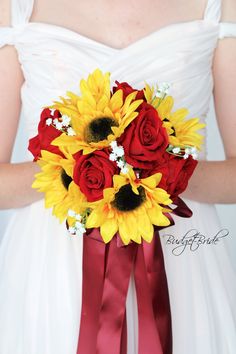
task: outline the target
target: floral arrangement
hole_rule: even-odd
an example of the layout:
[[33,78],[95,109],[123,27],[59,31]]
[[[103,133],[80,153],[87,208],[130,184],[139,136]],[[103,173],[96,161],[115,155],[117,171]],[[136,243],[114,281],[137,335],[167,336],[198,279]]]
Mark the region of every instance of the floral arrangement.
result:
[[155,87],[146,84],[142,90],[133,89],[128,83],[115,81],[115,85],[111,88],[110,73],[103,73],[97,69],[86,78],[80,81],[80,95],[70,92],[64,97],[42,110],[37,135],[30,140],[29,149],[34,156],[34,160],[41,166],[41,172],[37,174],[32,186],[45,194],[45,206],[52,209],[54,214],[61,222],[66,221],[66,225],[71,235],[83,235],[89,228],[99,228],[103,242],[108,243],[117,233],[125,246],[131,242],[141,243],[143,239],[150,243],[154,233],[154,227],[165,227],[170,225],[170,214],[178,204],[180,195],[185,189],[197,163],[197,155],[204,138],[197,131],[205,126],[196,118],[186,119],[189,110],[183,108],[173,111],[174,99],[168,95],[169,85],[165,83]]

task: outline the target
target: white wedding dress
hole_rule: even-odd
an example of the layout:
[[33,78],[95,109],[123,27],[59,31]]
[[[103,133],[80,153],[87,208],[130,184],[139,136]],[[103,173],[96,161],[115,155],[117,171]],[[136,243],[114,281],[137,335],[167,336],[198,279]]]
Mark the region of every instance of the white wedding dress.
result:
[[[203,122],[207,115],[213,87],[212,62],[217,42],[225,37],[236,36],[236,23],[220,23],[221,9],[221,0],[208,0],[204,19],[169,25],[148,35],[123,49],[115,49],[60,26],[42,23],[30,22],[33,0],[12,0],[12,27],[0,28],[0,47],[8,44],[16,46],[25,79],[21,92],[22,98],[22,110],[28,137],[36,135],[41,108],[69,90],[79,92],[78,83],[97,67],[104,71],[110,71],[112,80],[126,81],[140,89],[146,80],[149,84],[165,81],[171,83],[171,94],[175,99],[175,108],[188,107],[192,117],[199,116]],[[15,210],[3,238],[0,249],[0,354],[76,354],[76,350],[80,323],[82,276],[82,239],[69,236],[63,224],[59,224],[56,218],[51,215],[51,210],[44,209],[44,201],[40,200],[26,207]],[[167,243],[166,233],[171,234],[176,238],[181,238],[189,229],[196,229],[207,237],[212,237],[221,229],[214,206],[185,200],[194,213],[191,219],[175,218],[177,224],[161,232],[161,242],[163,250],[169,290],[172,318],[173,344],[173,354],[234,354],[236,350],[236,279],[227,252],[227,238],[221,240],[215,245],[202,245],[194,252],[188,248],[178,257],[172,253],[174,246]],[[137,316],[135,290],[131,280],[127,303],[128,327],[128,354],[137,354]],[[200,158],[206,159],[205,149]],[[32,160],[32,155],[28,152],[28,160]]]

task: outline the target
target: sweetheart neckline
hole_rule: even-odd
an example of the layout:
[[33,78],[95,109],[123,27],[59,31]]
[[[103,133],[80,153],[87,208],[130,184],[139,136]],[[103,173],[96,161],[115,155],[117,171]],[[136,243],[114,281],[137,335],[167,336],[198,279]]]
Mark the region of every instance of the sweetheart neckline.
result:
[[36,21],[29,22],[25,25],[32,26],[41,26],[47,28],[47,27],[53,29],[63,31],[69,35],[73,36],[79,40],[81,39],[90,42],[90,43],[104,48],[105,49],[116,52],[122,52],[127,50],[157,35],[170,29],[177,28],[175,27],[182,26],[188,26],[192,24],[202,24],[204,23],[214,25],[214,26],[219,24],[205,19],[200,19],[198,20],[193,20],[181,22],[173,23],[169,25],[164,26],[140,38],[124,47],[120,48],[116,48],[96,40],[89,37],[80,33],[65,27],[48,23],[42,22],[34,22]]

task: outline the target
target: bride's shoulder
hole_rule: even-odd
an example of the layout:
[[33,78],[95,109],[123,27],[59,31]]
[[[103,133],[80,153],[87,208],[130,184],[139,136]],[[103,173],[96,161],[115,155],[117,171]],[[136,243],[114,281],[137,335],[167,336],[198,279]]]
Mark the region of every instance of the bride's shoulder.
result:
[[10,8],[11,4],[11,0],[0,0],[0,27],[6,26],[10,24],[10,15],[11,11]]
[[224,22],[236,22],[236,1],[234,0],[221,0],[222,2],[222,12],[221,21]]

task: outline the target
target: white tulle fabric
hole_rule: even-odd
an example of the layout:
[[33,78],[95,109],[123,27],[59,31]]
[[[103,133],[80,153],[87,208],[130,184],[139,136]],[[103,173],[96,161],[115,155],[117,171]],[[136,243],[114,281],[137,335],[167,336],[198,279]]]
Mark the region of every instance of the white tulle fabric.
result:
[[[236,36],[236,24],[220,22],[220,0],[209,0],[206,9],[204,19],[169,25],[139,40],[123,49],[116,49],[95,41],[70,30],[49,24],[29,22],[34,0],[12,0],[12,27],[0,28],[0,47],[10,43],[16,47],[25,78],[22,88],[22,108],[29,139],[36,134],[40,110],[68,90],[79,92],[78,81],[97,67],[105,71],[110,71],[112,80],[126,81],[138,88],[142,87],[144,80],[151,84],[165,81],[171,83],[171,93],[175,98],[175,108],[188,106],[191,117],[198,116],[204,123],[206,119],[213,87],[212,69],[212,60],[219,38]],[[81,305],[82,269],[82,239],[69,237],[65,229],[51,214],[51,210],[45,210],[43,200],[26,207],[15,210],[0,247],[0,354],[75,354],[79,330]],[[235,306],[236,290],[235,275],[227,253],[227,241],[221,241],[218,245],[202,246],[195,252],[186,251],[179,257],[172,255],[172,247],[166,244],[166,232],[180,239],[189,229],[196,229],[207,237],[213,237],[221,228],[213,205],[204,204],[185,200],[193,211],[193,217],[187,220],[176,218],[176,225],[161,232],[161,239],[165,262],[170,296],[173,332],[173,354],[234,354],[236,346],[236,310]],[[130,284],[127,304],[128,326],[128,354],[137,354],[137,308],[133,279]],[[201,159],[206,159],[206,151],[202,150]],[[28,161],[33,158],[28,154]]]

